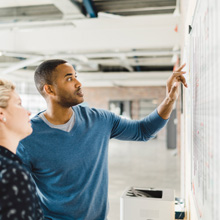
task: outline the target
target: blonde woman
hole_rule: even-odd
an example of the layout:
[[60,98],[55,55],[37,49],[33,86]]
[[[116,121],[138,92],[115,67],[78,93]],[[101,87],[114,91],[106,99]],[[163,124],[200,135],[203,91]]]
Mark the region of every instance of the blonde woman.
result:
[[0,219],[3,220],[19,220],[23,219],[28,220],[39,220],[43,219],[43,216],[35,187],[28,172],[22,167],[21,161],[15,153],[18,145],[19,141],[32,133],[32,130],[29,117],[30,113],[22,107],[20,98],[15,90],[15,86],[11,82],[0,79]]

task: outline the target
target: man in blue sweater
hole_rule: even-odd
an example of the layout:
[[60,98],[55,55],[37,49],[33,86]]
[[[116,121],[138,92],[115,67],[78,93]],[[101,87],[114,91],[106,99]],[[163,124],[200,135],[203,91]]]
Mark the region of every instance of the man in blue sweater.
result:
[[166,123],[171,113],[174,103],[178,96],[178,90],[179,82],[181,82],[187,87],[186,81],[183,75],[186,72],[181,71],[184,66],[181,67],[169,77],[167,84],[167,96],[157,109],[144,119],[138,121],[123,119],[108,111],[93,108],[83,107],[77,104],[84,102],[81,84],[77,79],[77,75],[73,67],[64,60],[48,60],[39,65],[35,72],[35,83],[38,90],[45,99],[47,103],[47,109],[37,114],[32,120],[33,134],[21,141],[17,150],[17,154],[22,160],[24,165],[30,172],[36,184],[44,213],[46,219],[59,220],[103,220],[107,219],[108,207],[108,144],[110,139],[114,138],[122,140],[141,141],[146,141],[153,137]]

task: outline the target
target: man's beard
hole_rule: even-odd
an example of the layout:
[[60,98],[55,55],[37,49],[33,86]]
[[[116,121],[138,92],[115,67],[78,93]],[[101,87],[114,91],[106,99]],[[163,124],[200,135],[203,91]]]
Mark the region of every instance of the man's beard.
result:
[[83,101],[80,100],[75,98],[76,99],[71,98],[67,99],[68,98],[62,98],[57,102],[63,107],[68,108],[79,104],[83,102]]

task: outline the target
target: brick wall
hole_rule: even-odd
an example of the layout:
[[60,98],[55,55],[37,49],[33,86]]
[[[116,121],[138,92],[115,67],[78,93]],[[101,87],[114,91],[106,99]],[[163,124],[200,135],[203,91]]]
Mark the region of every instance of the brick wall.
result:
[[[127,100],[132,101],[131,104],[131,111],[132,119],[138,119],[139,117],[139,101],[142,99],[156,99],[158,104],[159,105],[165,97],[166,93],[166,89],[165,86],[161,86],[157,87],[155,86],[151,86],[153,87],[87,87],[83,88],[84,95],[85,101],[89,106],[90,107],[100,108],[104,109],[108,109],[109,107],[109,101],[112,100]],[[165,139],[166,134],[166,130],[162,128],[162,131],[158,134],[158,138],[163,139]]]

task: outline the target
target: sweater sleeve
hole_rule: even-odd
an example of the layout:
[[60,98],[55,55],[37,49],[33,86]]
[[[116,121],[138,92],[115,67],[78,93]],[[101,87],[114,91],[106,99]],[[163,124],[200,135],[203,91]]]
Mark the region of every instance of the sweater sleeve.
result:
[[120,140],[137,141],[146,141],[152,138],[165,126],[168,121],[168,119],[166,120],[162,119],[159,115],[156,109],[152,112],[152,113],[143,119],[141,120],[132,120],[124,119],[119,116],[114,115],[113,118],[113,126],[111,134],[111,138],[115,138]]
[[16,154],[22,161],[22,163],[23,167],[24,167],[31,173],[32,170],[31,165],[27,151],[26,152],[25,148],[21,142],[20,142],[17,148]]

